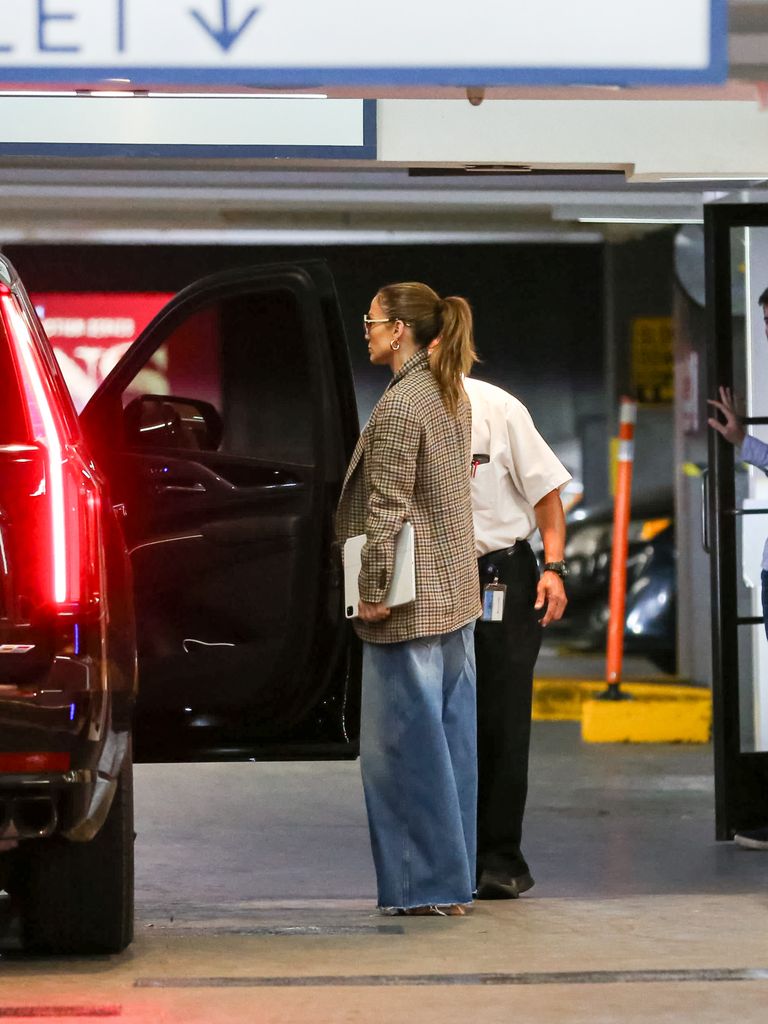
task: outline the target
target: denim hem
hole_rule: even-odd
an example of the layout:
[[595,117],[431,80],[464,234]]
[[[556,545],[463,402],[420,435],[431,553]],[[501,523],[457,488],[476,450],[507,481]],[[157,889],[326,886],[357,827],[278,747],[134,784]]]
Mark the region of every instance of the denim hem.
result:
[[466,907],[470,907],[474,905],[474,898],[467,900],[458,900],[454,899],[436,900],[431,900],[427,902],[421,903],[410,904],[406,906],[393,906],[377,904],[377,908],[382,914],[389,915],[396,915],[404,910],[415,909],[416,907],[431,906],[443,907],[455,905]]

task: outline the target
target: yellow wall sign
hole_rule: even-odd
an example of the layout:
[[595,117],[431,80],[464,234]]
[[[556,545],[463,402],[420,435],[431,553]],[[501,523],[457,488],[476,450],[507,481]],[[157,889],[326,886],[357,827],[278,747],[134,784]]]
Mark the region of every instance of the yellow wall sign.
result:
[[631,382],[638,401],[642,403],[666,403],[674,401],[673,320],[669,317],[650,317],[648,318],[635,318],[631,325]]

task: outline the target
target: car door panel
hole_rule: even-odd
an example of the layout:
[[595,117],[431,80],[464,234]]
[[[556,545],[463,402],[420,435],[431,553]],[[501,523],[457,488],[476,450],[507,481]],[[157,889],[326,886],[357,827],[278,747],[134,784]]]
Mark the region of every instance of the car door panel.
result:
[[[113,503],[121,510],[133,568],[139,654],[138,755],[148,757],[259,756],[260,748],[301,750],[301,744],[328,743],[351,749],[342,713],[356,704],[349,692],[356,674],[342,609],[341,578],[333,542],[332,515],[356,427],[350,420],[348,356],[340,349],[335,304],[321,271],[319,290],[312,274],[291,266],[220,275],[191,287],[162,312],[104,384],[82,416],[111,487]],[[143,393],[148,366],[167,368],[167,382],[153,376],[151,393]],[[201,425],[208,414],[221,420],[220,438]],[[160,417],[136,420],[136,403]]]

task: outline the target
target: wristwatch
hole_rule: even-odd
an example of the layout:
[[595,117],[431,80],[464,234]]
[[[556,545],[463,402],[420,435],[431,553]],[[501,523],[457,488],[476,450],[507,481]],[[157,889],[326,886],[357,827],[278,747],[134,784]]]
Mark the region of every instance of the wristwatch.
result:
[[563,579],[570,574],[565,561],[557,561],[555,562],[548,562],[544,564],[543,571],[550,571],[555,573]]

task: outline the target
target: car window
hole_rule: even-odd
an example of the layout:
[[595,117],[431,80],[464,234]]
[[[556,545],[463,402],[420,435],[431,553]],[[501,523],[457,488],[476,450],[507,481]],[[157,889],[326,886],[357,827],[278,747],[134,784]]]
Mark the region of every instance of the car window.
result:
[[[155,396],[148,405],[149,415],[162,415],[154,398],[166,396],[213,406],[223,425],[215,447],[222,453],[296,462],[310,462],[313,449],[312,431],[313,397],[299,309],[294,296],[288,291],[230,296],[211,303],[188,315],[172,332],[158,339],[158,344],[123,393],[123,408],[131,407],[131,416],[140,396]],[[194,448],[194,410],[175,400],[170,405],[181,422],[177,431],[157,430],[158,448]],[[152,446],[152,431],[143,431],[142,446]]]

